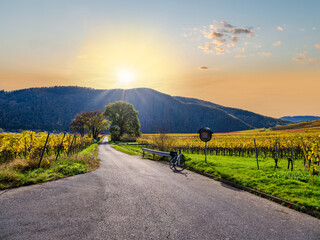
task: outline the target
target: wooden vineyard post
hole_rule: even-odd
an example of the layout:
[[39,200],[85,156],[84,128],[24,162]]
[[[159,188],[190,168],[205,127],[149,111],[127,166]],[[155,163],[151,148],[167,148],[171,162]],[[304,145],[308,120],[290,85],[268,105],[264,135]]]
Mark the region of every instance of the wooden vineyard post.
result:
[[307,163],[308,170],[312,181],[313,183],[314,181],[310,168],[310,165],[308,160],[307,157],[307,150],[306,148],[303,140],[300,141],[302,141],[304,156],[305,160],[305,164]]
[[27,158],[27,147],[26,138],[24,138],[25,142],[24,140],[25,144],[24,145],[25,147],[24,150],[25,148],[24,153],[24,157]]
[[67,156],[69,156],[70,150],[72,146],[75,139],[75,134],[68,149]]
[[[74,141],[75,139],[74,144],[76,146],[77,146],[76,143],[77,145],[76,140],[76,135]],[[75,153],[75,149],[74,147],[73,154]]]
[[277,139],[275,139],[275,158],[278,159],[278,154],[277,143]]
[[55,161],[57,160],[60,154],[60,149],[63,144],[64,136],[65,138],[65,133],[64,133],[61,143],[58,147],[58,151]]
[[291,148],[292,162],[292,166],[294,162],[294,156],[293,147],[293,143],[291,138]]
[[48,133],[45,144],[44,145],[41,155],[38,165],[38,168],[40,168],[40,166],[44,153],[44,152],[46,148],[47,143],[49,138],[50,133]]
[[257,167],[259,171],[259,167],[258,156],[256,144],[255,138],[253,139],[254,141],[255,151],[257,166]]

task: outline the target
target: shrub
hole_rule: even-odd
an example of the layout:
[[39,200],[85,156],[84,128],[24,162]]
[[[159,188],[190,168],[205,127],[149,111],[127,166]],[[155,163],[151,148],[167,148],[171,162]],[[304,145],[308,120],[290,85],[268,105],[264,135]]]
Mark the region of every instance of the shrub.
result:
[[153,137],[152,140],[153,144],[161,151],[168,151],[172,150],[173,145],[174,141],[174,138],[167,135],[168,134],[163,133],[159,133],[159,135]]

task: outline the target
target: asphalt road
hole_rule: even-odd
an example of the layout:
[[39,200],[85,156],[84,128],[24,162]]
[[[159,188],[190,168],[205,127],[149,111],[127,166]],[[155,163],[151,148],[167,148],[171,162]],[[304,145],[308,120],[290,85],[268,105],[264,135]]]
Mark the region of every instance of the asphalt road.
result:
[[99,148],[101,163],[100,168],[93,172],[39,185],[29,186],[0,192],[0,239],[96,239],[227,239],[241,239],[245,240],[254,239],[286,239],[290,240],[299,239],[320,239],[320,220],[302,213],[287,208],[249,193],[235,189],[221,183],[191,172],[175,173],[167,165],[144,159],[138,156],[129,156],[113,149],[107,144],[102,144]]

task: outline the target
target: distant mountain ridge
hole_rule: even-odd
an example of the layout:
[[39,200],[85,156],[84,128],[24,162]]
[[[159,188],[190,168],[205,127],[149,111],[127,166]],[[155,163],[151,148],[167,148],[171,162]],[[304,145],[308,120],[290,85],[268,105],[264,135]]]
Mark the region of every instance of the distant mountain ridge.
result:
[[174,97],[148,88],[99,90],[90,88],[74,87],[51,87],[47,88],[33,88],[20,90],[9,92],[0,91],[0,128],[8,130],[28,129],[32,130],[63,131],[67,131],[70,122],[76,114],[84,111],[95,110],[99,109],[103,111],[106,104],[119,100],[123,100],[132,103],[139,112],[139,117],[141,125],[141,129],[143,133],[155,133],[159,131],[164,131],[174,133],[188,133],[197,132],[201,127],[206,126],[211,128],[216,132],[224,132],[237,131],[265,127],[271,127],[288,123],[287,121],[264,116],[244,110],[226,107],[198,99],[182,97]]
[[286,121],[295,122],[301,122],[310,121],[319,120],[320,118],[320,116],[287,116],[279,118]]

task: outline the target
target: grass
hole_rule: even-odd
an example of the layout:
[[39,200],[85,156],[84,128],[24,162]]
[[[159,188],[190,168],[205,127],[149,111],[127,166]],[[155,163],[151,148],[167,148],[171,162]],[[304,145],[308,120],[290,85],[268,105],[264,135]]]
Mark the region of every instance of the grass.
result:
[[97,148],[100,143],[94,143],[82,151],[80,153],[68,156],[61,156],[56,162],[54,155],[43,160],[40,168],[37,168],[39,159],[15,159],[7,163],[0,165],[0,190],[27,185],[41,183],[65,177],[88,172],[97,169],[99,165],[99,161],[97,157]]
[[[117,150],[130,155],[140,155],[142,154],[141,145],[129,144],[126,142],[124,142],[113,146],[112,147]],[[111,142],[111,144],[116,144],[113,142]]]
[[127,154],[130,155],[139,155],[141,154],[133,149],[127,148],[119,145],[116,145],[112,146],[112,147],[117,150]]
[[[188,159],[186,163],[187,168],[191,170],[195,170],[212,174],[245,186],[255,189],[297,204],[320,212],[320,175],[314,175],[314,182],[311,181],[309,173],[303,166],[303,160],[298,160],[294,162],[294,171],[287,170],[287,159],[279,160],[278,164],[279,168],[274,168],[274,160],[270,158],[263,159],[259,159],[259,171],[257,167],[256,159],[248,157],[222,156],[208,156],[206,164],[204,160],[204,155],[200,154],[184,154]],[[130,145],[123,143],[125,144],[114,146],[114,148],[120,151],[136,155],[142,155],[141,146]]]

